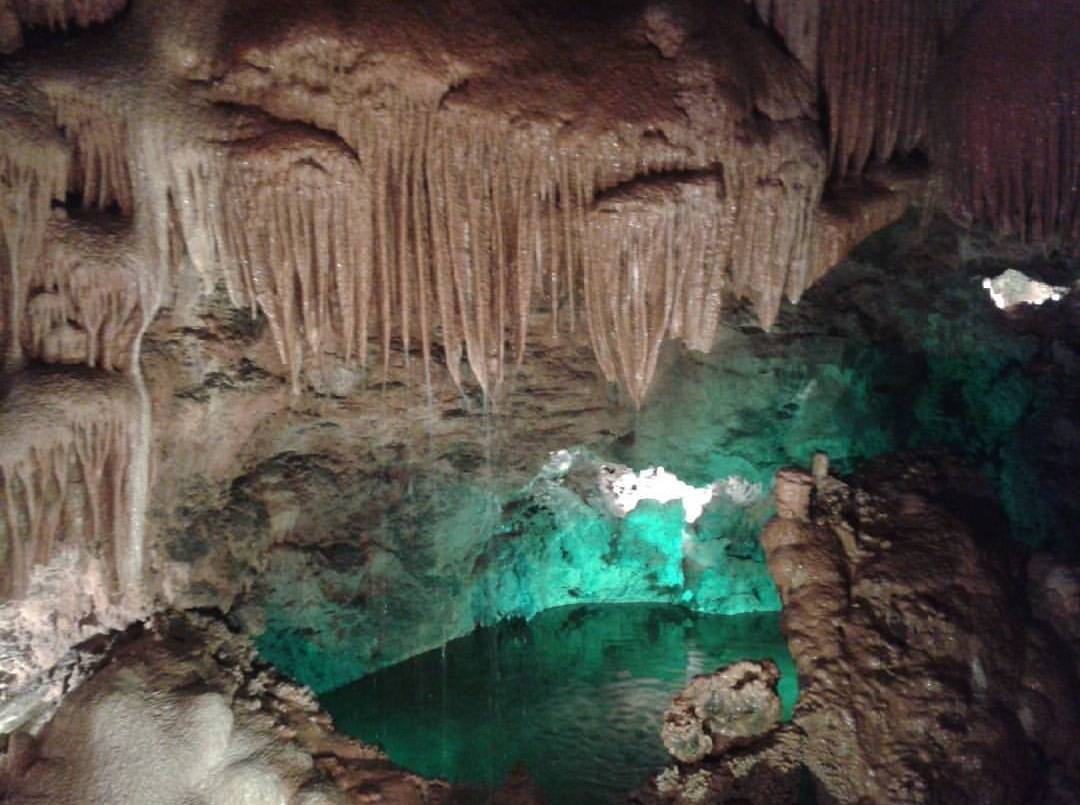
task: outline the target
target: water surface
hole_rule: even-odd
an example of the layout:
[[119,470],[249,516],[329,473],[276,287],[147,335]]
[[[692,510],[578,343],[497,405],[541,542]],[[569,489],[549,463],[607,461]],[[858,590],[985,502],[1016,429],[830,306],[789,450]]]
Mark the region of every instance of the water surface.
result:
[[395,762],[418,773],[460,783],[496,787],[519,762],[553,805],[585,805],[625,801],[628,792],[640,786],[654,770],[670,762],[659,739],[661,719],[673,696],[694,676],[739,659],[772,658],[781,670],[780,690],[787,718],[797,695],[797,675],[780,630],[777,612],[726,616],[696,614],[677,606],[648,604],[595,604],[549,609],[528,622],[516,620],[485,628],[321,696],[321,701],[344,733],[381,745]]

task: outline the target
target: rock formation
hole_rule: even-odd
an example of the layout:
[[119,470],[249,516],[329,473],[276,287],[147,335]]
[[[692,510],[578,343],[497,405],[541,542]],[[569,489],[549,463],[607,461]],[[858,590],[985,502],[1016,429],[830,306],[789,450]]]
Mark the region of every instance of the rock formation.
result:
[[681,763],[694,763],[710,755],[719,755],[733,748],[747,745],[777,725],[781,714],[781,703],[775,688],[780,674],[773,661],[748,661],[731,664],[710,674],[696,676],[678,696],[665,714],[661,735],[666,748]]
[[[775,801],[777,787],[793,798],[800,768],[805,768],[820,795],[837,802],[1070,802],[1080,768],[1075,747],[1060,739],[1076,730],[1080,703],[1075,662],[1061,662],[1064,643],[1051,631],[1028,620],[1023,581],[1012,569],[1006,549],[996,538],[976,481],[968,472],[928,460],[884,463],[868,471],[858,486],[788,470],[777,479],[778,515],[760,536],[784,604],[782,624],[800,675],[800,696],[793,719],[759,749],[729,754],[702,767],[705,795],[688,799],[685,788],[696,778],[693,767],[658,780],[653,794],[663,801]],[[1048,579],[1053,573],[1044,562],[1032,567],[1035,579]],[[1032,602],[1047,601],[1045,583],[1030,592]]]
[[967,218],[1029,239],[1062,243],[1067,249],[1080,237],[1080,205],[1077,190],[1080,175],[1080,72],[1075,55],[1080,45],[1080,11],[1070,2],[1022,3],[988,2],[978,5],[952,44],[942,72],[965,77],[963,81],[942,81],[936,90],[932,152],[950,174],[949,186],[956,205]]
[[52,803],[127,802],[151,805],[193,800],[224,805],[244,802],[319,805],[370,802],[450,803],[462,801],[446,784],[422,780],[392,767],[378,750],[334,734],[330,720],[308,693],[257,662],[251,643],[210,618],[168,612],[145,625],[134,626],[99,653],[104,668],[66,699],[46,728],[36,737],[23,732],[13,737],[0,774],[0,798],[11,802],[44,801]]
[[[1012,5],[996,0],[741,0],[582,4],[553,0],[426,0],[418,4],[325,0],[0,0],[0,725],[38,720],[63,688],[46,669],[79,664],[76,643],[168,607],[221,607],[257,631],[265,624],[269,581],[297,577],[280,602],[339,614],[411,599],[405,588],[383,595],[404,576],[425,590],[440,571],[500,584],[516,578],[495,560],[527,557],[539,545],[499,532],[502,505],[528,484],[549,453],[574,445],[631,444],[673,345],[718,359],[733,333],[766,330],[861,241],[921,202],[926,223],[938,203],[960,218],[1068,252],[1078,240],[1077,14],[1066,1]],[[725,538],[668,551],[626,590],[685,591],[735,608],[775,601],[753,544]],[[1031,352],[1013,349],[963,399],[994,396],[985,430],[1011,428],[1030,401],[1008,369]],[[472,500],[454,483],[463,476],[489,485],[468,543],[445,539],[430,499]],[[1057,462],[1074,445],[1067,370],[1060,399],[1032,440]],[[1033,483],[1004,452],[999,434],[977,444],[1000,484],[1031,498]],[[510,610],[470,602],[457,611],[451,631]],[[1061,472],[1045,485],[1067,521],[1073,497]],[[1073,348],[1059,338],[1044,351],[1054,366],[1072,366]],[[582,592],[571,585],[528,601],[525,610]],[[447,638],[446,628],[429,625],[411,649]],[[335,646],[354,637],[343,615]],[[680,432],[680,453],[703,449]],[[694,483],[742,476],[729,468]],[[576,568],[573,554],[544,570]],[[1076,301],[1063,292],[1062,321]]]

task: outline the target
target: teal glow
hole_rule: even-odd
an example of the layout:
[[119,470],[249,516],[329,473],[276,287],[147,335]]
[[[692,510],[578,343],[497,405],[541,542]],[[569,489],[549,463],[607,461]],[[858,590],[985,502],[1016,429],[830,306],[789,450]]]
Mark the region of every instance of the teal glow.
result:
[[[869,458],[906,449],[942,449],[966,458],[995,487],[1015,537],[1036,546],[1074,532],[1075,495],[1046,453],[1064,412],[1053,401],[1066,397],[1068,377],[1036,374],[1031,365],[1048,357],[1037,338],[1008,327],[981,287],[981,273],[1001,273],[965,264],[945,270],[940,266],[910,265],[897,241],[900,226],[871,241],[856,259],[836,269],[795,307],[785,307],[773,333],[739,325],[734,312],[709,355],[690,353],[673,344],[665,347],[655,386],[629,431],[590,447],[598,456],[640,469],[661,465],[697,486],[737,474],[767,491],[776,470],[786,465],[808,466],[814,451],[826,451],[836,474],[850,473]],[[550,607],[593,602],[678,603],[705,614],[776,611],[780,606],[756,539],[772,512],[766,496],[746,506],[718,499],[692,527],[683,527],[678,504],[646,504],[621,521],[603,510],[582,485],[538,477],[512,494],[487,488],[475,475],[429,471],[410,479],[408,498],[363,532],[363,560],[347,563],[277,552],[272,556],[264,602],[267,627],[258,645],[266,658],[317,691],[325,691],[504,618],[534,616]],[[311,562],[322,561],[314,584]]]
[[[707,509],[696,525],[686,526],[681,503],[644,502],[622,519],[563,479],[540,475],[511,499],[502,502],[474,487],[455,486],[439,499],[449,506],[401,550],[376,552],[360,573],[328,566],[320,571],[318,587],[283,584],[272,590],[266,611],[267,629],[257,641],[262,657],[320,693],[482,627],[513,618],[529,619],[550,608],[583,603],[676,603],[704,613],[729,614],[780,610],[780,601],[756,545],[755,527],[744,523],[742,536],[733,540],[725,525],[744,510],[722,499]],[[749,519],[762,519],[762,502]],[[330,596],[345,604],[327,606]]]
[[796,673],[779,629],[778,614],[703,616],[672,605],[589,605],[547,610],[527,623],[517,620],[481,630],[319,697],[341,731],[382,746],[395,762],[422,774],[485,787],[497,787],[518,762],[554,805],[587,805],[620,802],[652,772],[670,762],[658,737],[663,714],[675,694],[695,675],[743,658],[772,658],[781,669],[780,691],[788,718],[797,696]]

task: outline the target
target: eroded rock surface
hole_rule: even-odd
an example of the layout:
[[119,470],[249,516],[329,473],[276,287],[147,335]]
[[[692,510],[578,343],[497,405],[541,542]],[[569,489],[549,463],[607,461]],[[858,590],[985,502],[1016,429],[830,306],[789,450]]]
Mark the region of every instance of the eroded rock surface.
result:
[[[221,621],[208,617],[170,613],[131,628],[100,656],[101,670],[68,697],[38,736],[19,733],[9,739],[0,774],[0,799],[6,802],[82,805],[89,802],[164,805],[196,801],[221,805],[244,803],[310,805],[382,802],[409,805],[510,801],[479,792],[455,792],[445,783],[426,781],[394,767],[379,750],[334,733],[329,717],[319,709],[309,691],[287,681],[255,657],[250,641],[229,631]],[[534,802],[523,779],[510,780],[506,793],[516,802]]]
[[709,674],[697,676],[675,699],[665,715],[661,736],[668,751],[682,763],[694,763],[711,754],[718,755],[734,747],[746,745],[778,725],[781,714],[781,702],[776,690],[780,672],[772,661],[747,661],[732,664]]
[[[1080,763],[1075,747],[1060,738],[1078,728],[1077,669],[1064,643],[1029,618],[1024,579],[1000,539],[992,508],[974,477],[950,464],[927,459],[878,464],[853,485],[790,471],[778,477],[777,496],[786,503],[760,537],[784,604],[782,624],[800,675],[800,698],[792,720],[759,749],[732,753],[697,770],[691,767],[658,780],[654,794],[687,802],[776,801],[778,785],[794,798],[802,774],[830,802],[1071,802]],[[1055,587],[1068,586],[1067,574],[1039,568],[1034,574]],[[1032,601],[1047,601],[1055,594],[1035,590]]]

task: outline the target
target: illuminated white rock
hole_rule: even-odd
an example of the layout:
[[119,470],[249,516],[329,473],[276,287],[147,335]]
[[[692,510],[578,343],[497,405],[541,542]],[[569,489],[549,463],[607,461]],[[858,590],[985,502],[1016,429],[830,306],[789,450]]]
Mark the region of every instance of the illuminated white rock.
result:
[[1058,301],[1069,291],[1067,287],[1053,286],[1034,279],[1014,269],[1008,269],[994,278],[984,278],[982,285],[989,293],[995,305],[1001,309],[1011,308],[1019,304],[1041,305],[1048,301]]
[[610,484],[616,510],[622,516],[634,510],[642,499],[648,499],[663,503],[680,500],[683,505],[686,523],[693,523],[700,517],[704,508],[713,497],[713,486],[695,487],[686,483],[662,467],[646,468],[638,473],[628,470],[617,475]]
[[647,468],[637,472],[628,466],[600,461],[596,456],[579,448],[554,451],[537,477],[555,483],[561,482],[577,467],[588,466],[590,475],[595,472],[595,483],[606,505],[614,515],[621,518],[633,511],[642,500],[656,501],[663,504],[679,500],[683,504],[685,523],[692,524],[700,518],[704,509],[714,498],[723,497],[738,506],[746,506],[760,499],[764,493],[761,485],[734,474],[705,486],[696,487],[683,481],[661,466]]

